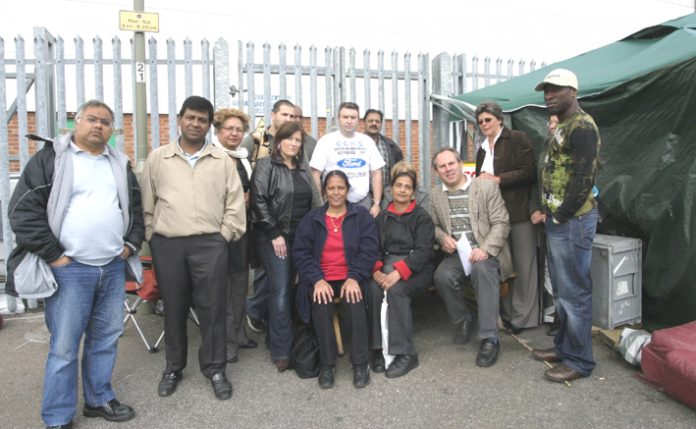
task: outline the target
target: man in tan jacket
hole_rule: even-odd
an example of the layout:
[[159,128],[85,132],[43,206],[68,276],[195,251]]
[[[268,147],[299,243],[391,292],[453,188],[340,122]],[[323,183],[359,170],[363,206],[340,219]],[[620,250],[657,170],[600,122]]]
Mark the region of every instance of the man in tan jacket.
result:
[[[469,284],[474,290],[477,302],[478,336],[481,342],[475,365],[486,367],[493,365],[497,359],[499,348],[497,320],[499,312],[499,296],[500,280],[508,278],[512,270],[511,257],[506,241],[510,229],[509,216],[497,185],[492,181],[481,179],[469,179],[463,174],[459,154],[453,148],[443,148],[433,156],[433,167],[443,184],[432,188],[432,215],[435,226],[436,241],[444,255],[434,274],[435,287],[444,302],[451,321],[456,327],[453,343],[465,345],[470,339],[476,318],[465,300],[464,287]],[[467,259],[471,265],[469,276],[465,272],[458,249],[458,242],[468,241],[471,251]]]
[[242,186],[235,167],[228,155],[206,140],[214,112],[212,104],[205,98],[193,96],[185,100],[178,116],[180,136],[167,145],[155,149],[148,157],[141,178],[142,197],[147,239],[151,248],[157,281],[160,287],[165,309],[165,338],[166,366],[158,387],[158,394],[163,397],[173,394],[187,362],[187,344],[186,325],[189,308],[194,306],[199,316],[202,341],[199,351],[200,370],[211,382],[216,397],[222,400],[231,398],[232,386],[226,377],[226,323],[228,241],[239,239],[247,227]]

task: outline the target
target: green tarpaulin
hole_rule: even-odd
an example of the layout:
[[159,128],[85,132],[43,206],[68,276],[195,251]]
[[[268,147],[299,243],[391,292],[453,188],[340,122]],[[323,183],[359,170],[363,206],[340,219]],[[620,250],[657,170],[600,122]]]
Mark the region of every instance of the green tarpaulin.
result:
[[602,138],[601,165],[597,183],[603,219],[598,230],[603,233],[641,238],[643,242],[643,319],[652,328],[680,324],[696,319],[696,14],[691,14],[641,31],[615,43],[510,80],[442,102],[449,111],[462,113],[456,119],[469,118],[478,103],[487,100],[496,100],[509,115],[512,128],[527,132],[538,151],[546,136],[547,111],[544,107],[542,93],[534,92],[534,87],[553,68],[566,68],[576,73],[579,79],[581,107],[593,116],[599,127]]

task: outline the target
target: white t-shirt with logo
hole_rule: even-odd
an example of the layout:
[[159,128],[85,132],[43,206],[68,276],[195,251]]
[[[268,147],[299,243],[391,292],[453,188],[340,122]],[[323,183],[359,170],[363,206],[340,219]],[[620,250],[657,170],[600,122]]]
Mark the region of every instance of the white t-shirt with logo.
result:
[[327,173],[334,170],[341,170],[347,175],[351,187],[348,194],[348,201],[355,203],[361,201],[370,193],[370,172],[381,169],[385,163],[374,142],[371,138],[364,134],[357,132],[350,138],[343,136],[339,130],[325,135],[318,140],[310,162],[310,167],[317,170],[322,171],[322,177]]

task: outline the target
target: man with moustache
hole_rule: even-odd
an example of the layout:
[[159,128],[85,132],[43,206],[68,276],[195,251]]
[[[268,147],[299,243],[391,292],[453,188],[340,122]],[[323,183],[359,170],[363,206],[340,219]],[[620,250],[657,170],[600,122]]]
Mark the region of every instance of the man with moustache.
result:
[[398,144],[391,139],[380,133],[384,117],[383,112],[376,109],[368,109],[365,114],[363,120],[364,120],[365,134],[374,140],[376,146],[385,162],[382,173],[384,188],[383,197],[380,205],[382,209],[386,208],[388,202],[392,200],[391,192],[390,179],[391,170],[394,165],[403,159],[403,154],[401,149]]
[[180,136],[168,144],[155,149],[148,157],[141,178],[146,235],[152,252],[154,266],[164,305],[166,366],[158,387],[158,394],[163,397],[173,394],[187,364],[187,319],[189,308],[195,307],[200,321],[201,343],[199,350],[199,362],[201,373],[211,381],[215,396],[222,401],[232,396],[232,386],[226,376],[226,317],[228,241],[239,239],[246,230],[246,221],[243,189],[235,167],[228,155],[208,141],[207,136],[214,113],[213,105],[204,97],[192,96],[184,101],[178,116]]
[[50,334],[49,354],[46,362],[41,416],[47,428],[71,428],[77,405],[80,342],[84,338],[81,366],[84,401],[83,415],[87,417],[100,417],[113,422],[129,421],[136,416],[133,408],[118,401],[110,383],[117,354],[117,343],[123,329],[126,271],[137,281],[142,281],[142,266],[137,256],[144,234],[143,217],[138,184],[125,154],[114,150],[107,144],[113,132],[113,110],[102,101],[90,100],[83,104],[76,113],[74,131],[48,143],[32,157],[24,169],[9,204],[10,222],[17,244],[8,261],[7,293],[14,296],[26,286],[22,280],[27,268],[22,262],[33,254],[47,262],[58,286],[53,294],[44,298],[46,324]]

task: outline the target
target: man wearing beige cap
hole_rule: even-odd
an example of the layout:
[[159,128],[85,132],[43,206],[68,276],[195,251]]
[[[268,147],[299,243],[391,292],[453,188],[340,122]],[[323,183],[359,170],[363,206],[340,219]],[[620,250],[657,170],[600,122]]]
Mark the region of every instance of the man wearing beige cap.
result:
[[554,347],[546,350],[535,350],[531,353],[536,359],[559,363],[545,372],[545,378],[555,382],[565,382],[589,376],[596,365],[593,359],[591,331],[592,317],[592,289],[590,277],[592,246],[598,219],[597,205],[592,192],[596,176],[598,153],[601,141],[598,129],[592,117],[581,109],[577,101],[578,81],[575,74],[566,69],[557,69],[548,73],[534,90],[544,92],[544,100],[550,114],[558,116],[559,123],[553,137],[549,139],[540,163],[540,202],[545,222],[549,269],[560,328],[554,339]]

